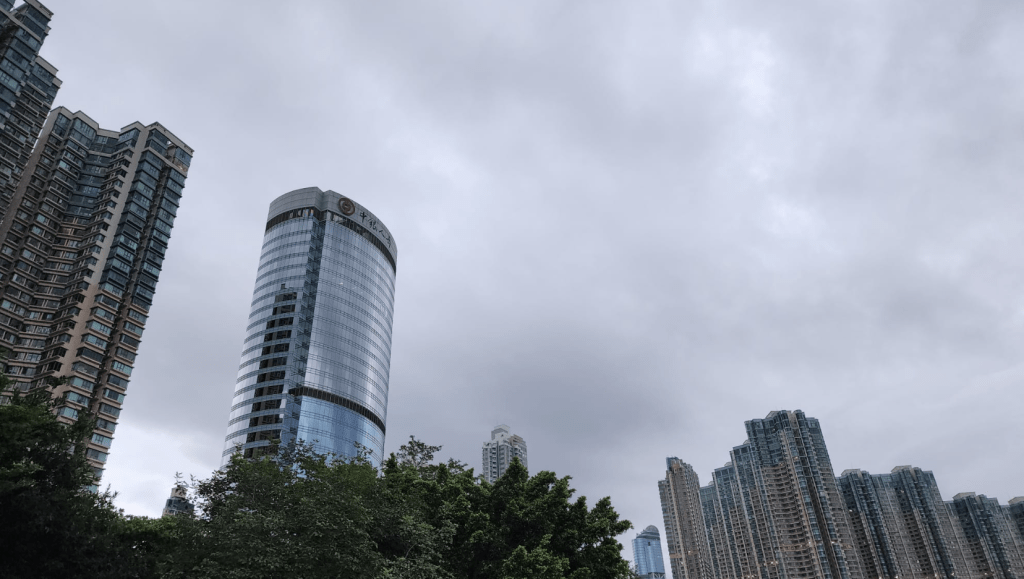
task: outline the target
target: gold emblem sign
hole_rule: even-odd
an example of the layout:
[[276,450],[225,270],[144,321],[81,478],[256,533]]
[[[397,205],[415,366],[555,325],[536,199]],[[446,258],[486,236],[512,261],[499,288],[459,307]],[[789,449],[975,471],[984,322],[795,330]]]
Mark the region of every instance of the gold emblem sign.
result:
[[345,216],[352,215],[355,211],[356,207],[354,203],[348,198],[342,197],[338,202],[340,210]]

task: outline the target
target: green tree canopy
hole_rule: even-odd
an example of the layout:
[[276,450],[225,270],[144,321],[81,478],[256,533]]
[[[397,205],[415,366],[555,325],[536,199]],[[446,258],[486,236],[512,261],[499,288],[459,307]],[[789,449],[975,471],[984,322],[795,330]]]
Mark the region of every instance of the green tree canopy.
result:
[[124,516],[112,506],[113,494],[91,492],[95,477],[85,457],[84,441],[94,429],[94,419],[84,412],[74,424],[62,424],[54,413],[55,404],[48,389],[40,388],[24,393],[9,390],[8,380],[0,375],[0,390],[6,399],[0,407],[0,521],[0,576],[33,578],[108,577],[144,577],[150,567],[154,546],[152,534],[143,521]]
[[113,494],[88,491],[94,479],[81,443],[93,429],[93,418],[84,413],[75,424],[63,424],[56,416],[48,390],[11,394],[10,402],[0,407],[0,550],[3,554],[0,577],[91,577],[236,578],[525,579],[610,579],[630,576],[615,537],[632,527],[628,521],[620,520],[606,497],[589,508],[584,497],[574,498],[569,478],[545,471],[531,477],[517,459],[494,485],[481,480],[462,462],[433,463],[434,454],[441,449],[411,438],[377,470],[363,458],[341,460],[300,445],[277,454],[248,460],[236,454],[225,467],[189,486],[196,512],[159,519],[125,516],[112,506]]

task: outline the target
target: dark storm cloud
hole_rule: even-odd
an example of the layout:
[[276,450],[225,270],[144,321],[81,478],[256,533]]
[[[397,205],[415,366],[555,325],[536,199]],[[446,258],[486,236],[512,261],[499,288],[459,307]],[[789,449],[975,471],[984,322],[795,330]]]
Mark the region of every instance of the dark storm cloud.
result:
[[1022,8],[1013,2],[863,2],[826,6],[808,2],[492,3],[181,2],[172,4],[51,2],[54,29],[43,50],[65,81],[57,103],[86,111],[106,127],[159,120],[196,149],[195,161],[107,476],[130,512],[156,514],[177,470],[202,475],[217,467],[268,202],[285,191],[313,185],[346,193],[375,210],[400,242],[387,450],[414,434],[474,466],[491,427],[506,422],[529,443],[531,468],[573,475],[577,489],[593,499],[606,495],[638,527],[662,525],[656,490],[667,454],[692,462],[704,481],[744,437],[743,421],[780,408],[800,408],[821,420],[836,471],[857,467],[880,473],[902,463],[934,470],[945,496],[970,489],[1005,499],[1024,493],[1017,427],[1022,395],[1022,203]]

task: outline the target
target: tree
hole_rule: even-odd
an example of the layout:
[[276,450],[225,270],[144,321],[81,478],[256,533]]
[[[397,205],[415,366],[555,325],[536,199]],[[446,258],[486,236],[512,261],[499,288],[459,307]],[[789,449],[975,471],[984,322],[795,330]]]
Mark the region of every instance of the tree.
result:
[[284,450],[279,456],[245,459],[239,453],[233,456],[227,466],[192,486],[198,514],[194,516],[178,515],[172,530],[176,547],[162,565],[160,576],[170,578],[274,578],[288,576],[308,578],[371,578],[377,576],[382,563],[370,535],[373,514],[367,500],[376,485],[376,470],[363,460],[341,461],[332,456],[315,453],[310,446],[300,445]]
[[[621,546],[614,538],[632,527],[631,523],[619,519],[608,498],[603,498],[588,510],[585,496],[569,502],[575,491],[569,487],[570,477],[559,478],[551,471],[543,471],[531,478],[517,459],[494,485],[474,479],[472,469],[452,468],[451,464],[427,465],[397,457],[411,454],[424,455],[419,450],[430,448],[431,457],[441,447],[429,447],[413,439],[384,464],[381,482],[384,488],[403,500],[403,508],[434,529],[433,540],[428,543],[448,576],[478,579],[515,579],[521,577],[592,579],[628,576],[628,563],[620,556]],[[397,553],[383,553],[392,559]]]
[[74,424],[63,424],[54,413],[56,403],[48,389],[40,388],[24,393],[9,390],[7,378],[0,375],[0,390],[8,400],[0,408],[0,521],[0,544],[4,554],[0,577],[141,577],[147,574],[152,562],[152,532],[142,532],[140,524],[124,517],[113,505],[114,494],[110,492],[92,492],[89,488],[96,479],[86,459],[84,441],[94,429],[94,418],[84,411]]

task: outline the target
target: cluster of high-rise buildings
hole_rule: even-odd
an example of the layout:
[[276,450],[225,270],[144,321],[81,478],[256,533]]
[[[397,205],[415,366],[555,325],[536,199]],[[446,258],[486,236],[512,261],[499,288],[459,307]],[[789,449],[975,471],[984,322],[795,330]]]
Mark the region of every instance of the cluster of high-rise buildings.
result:
[[[98,480],[108,457],[167,249],[193,150],[163,125],[132,123],[118,130],[103,129],[88,115],[61,107],[50,110],[60,85],[55,68],[39,56],[53,14],[36,0],[0,0],[0,292],[0,344],[6,353],[4,372],[18,391],[50,386],[60,377],[54,392],[61,420],[73,421],[86,411],[98,418],[85,450]],[[350,457],[365,451],[379,465],[385,433],[397,247],[388,229],[369,209],[338,193],[308,187],[285,194],[271,204],[224,449],[225,458],[238,448],[248,457],[300,439],[312,443],[318,451]]]
[[86,114],[61,107],[50,110],[61,83],[53,66],[39,56],[53,14],[36,0],[26,0],[15,7],[13,0],[0,0],[0,293],[0,345],[5,353],[4,372],[21,391],[48,386],[56,376],[65,378],[53,392],[59,399],[58,415],[69,422],[86,410],[98,417],[85,451],[98,478],[102,474],[151,306],[193,153],[192,149],[161,124],[132,123],[116,131],[102,128]]
[[702,487],[693,467],[677,458],[667,458],[666,479],[658,481],[671,569],[674,579],[785,579],[808,578],[849,579],[901,578],[1024,579],[1024,497],[1002,506],[996,499],[970,493],[957,494],[952,501],[943,501],[933,474],[916,467],[898,466],[891,473],[875,475],[859,470],[845,470],[838,478],[834,475],[819,422],[799,411],[773,411],[766,418],[746,421],[747,441],[731,450],[731,461],[714,471],[711,482]]

